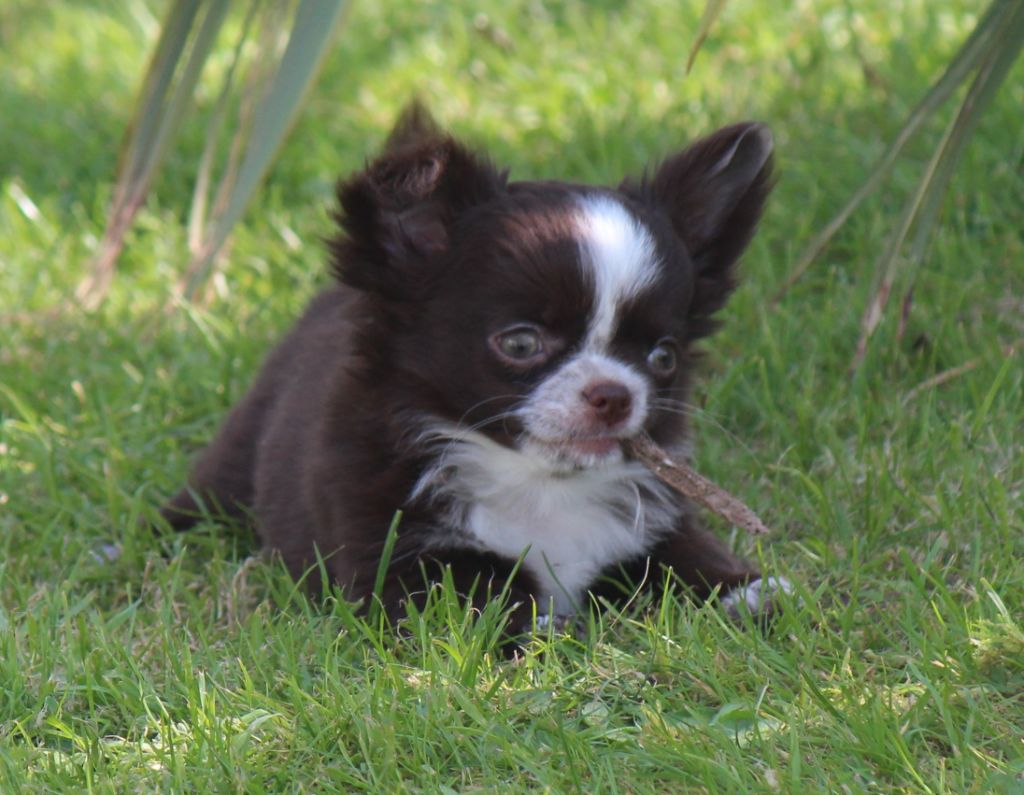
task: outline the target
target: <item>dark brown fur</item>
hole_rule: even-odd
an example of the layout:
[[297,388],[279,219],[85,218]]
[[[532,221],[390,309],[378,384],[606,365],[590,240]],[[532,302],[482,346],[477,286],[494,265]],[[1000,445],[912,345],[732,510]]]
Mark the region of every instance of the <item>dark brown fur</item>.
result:
[[[339,186],[341,235],[330,246],[338,283],[315,298],[300,321],[268,359],[254,385],[230,413],[216,439],[197,460],[187,485],[162,510],[174,529],[188,528],[206,511],[253,520],[265,545],[279,553],[294,577],[303,577],[322,558],[330,579],[353,600],[371,593],[387,529],[397,508],[405,512],[382,600],[397,615],[402,601],[449,567],[457,588],[485,600],[487,583],[500,590],[516,562],[484,551],[423,552],[423,541],[438,531],[438,506],[407,497],[432,457],[416,440],[417,418],[426,413],[469,425],[479,423],[496,440],[506,442],[518,432],[514,421],[486,422],[515,401],[511,389],[529,390],[495,365],[480,347],[452,342],[475,339],[493,311],[525,316],[544,306],[548,315],[537,319],[568,339],[578,338],[591,305],[570,264],[578,256],[568,228],[569,194],[597,189],[553,183],[507,183],[506,174],[440,131],[421,110],[414,110],[398,125],[381,157]],[[744,136],[752,127],[735,125],[668,159],[650,178],[624,183],[615,195],[642,215],[671,264],[664,285],[626,312],[629,324],[615,353],[634,358],[630,340],[644,336],[647,326],[670,328],[682,342],[683,367],[672,381],[658,385],[659,393],[682,398],[689,383],[694,342],[712,330],[712,317],[734,286],[734,263],[751,237],[769,188],[770,162]],[[701,595],[720,585],[724,591],[759,574],[695,522],[690,512],[674,534],[640,559],[621,561],[620,570],[635,581],[661,582],[660,564]],[[646,430],[661,444],[678,440],[686,431],[681,413],[653,410]],[[529,573],[519,572],[510,592],[526,617],[534,586]],[[725,157],[731,170],[725,179],[708,171]]]

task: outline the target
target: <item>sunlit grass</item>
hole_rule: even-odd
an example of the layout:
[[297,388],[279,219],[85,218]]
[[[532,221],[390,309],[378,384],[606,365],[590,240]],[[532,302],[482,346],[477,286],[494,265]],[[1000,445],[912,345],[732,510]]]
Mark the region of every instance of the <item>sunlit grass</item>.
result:
[[[846,376],[878,246],[905,194],[872,199],[778,308],[766,303],[807,239],[842,203],[966,32],[982,3],[799,2],[776,7],[731,2],[688,78],[682,72],[702,3],[538,3],[517,0],[502,4],[358,4],[343,42],[266,188],[238,230],[224,273],[203,305],[173,306],[173,285],[187,259],[184,223],[204,125],[186,121],[185,140],[132,234],[107,308],[85,317],[66,303],[101,235],[121,135],[157,15],[136,3],[5,4],[0,11],[0,551],[0,791],[397,791],[1018,792],[1024,775],[1022,635],[1024,528],[1024,368],[1004,348],[1024,336],[1022,74],[1010,79],[965,155],[902,342],[886,323],[855,380]],[[309,603],[278,566],[259,557],[248,534],[207,526],[179,539],[155,539],[138,525],[184,476],[188,460],[247,384],[265,351],[323,279],[322,247],[333,180],[382,139],[401,102],[415,92],[519,175],[611,182],[717,123],[754,116],[773,125],[781,178],[698,393],[699,467],[757,509],[779,535],[761,543],[734,533],[734,545],[800,583],[798,596],[771,635],[729,625],[715,608],[673,599],[605,615],[582,639],[542,638],[516,663],[497,650],[498,606],[476,620],[445,591],[401,630],[359,620],[343,602]],[[938,387],[914,388],[968,361],[975,365]],[[908,191],[919,169],[896,169],[894,185]],[[102,554],[111,542],[122,548],[114,562]]]

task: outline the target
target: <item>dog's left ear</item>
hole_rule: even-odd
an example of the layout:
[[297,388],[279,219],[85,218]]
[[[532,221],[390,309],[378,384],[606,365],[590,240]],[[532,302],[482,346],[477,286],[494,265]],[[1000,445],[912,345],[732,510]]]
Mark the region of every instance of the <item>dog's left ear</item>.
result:
[[725,127],[666,160],[640,190],[666,212],[676,232],[696,266],[697,277],[691,315],[708,317],[722,306],[735,284],[734,265],[752,237],[771,187],[773,139],[770,130],[763,124],[747,122]]
[[379,156],[358,172],[338,184],[339,211],[335,214],[342,231],[331,243],[336,278],[350,286],[395,300],[418,297],[428,280],[433,260],[449,247],[451,230],[463,213],[504,191],[507,173],[496,169],[488,160],[442,131],[423,107],[414,103],[402,114]]

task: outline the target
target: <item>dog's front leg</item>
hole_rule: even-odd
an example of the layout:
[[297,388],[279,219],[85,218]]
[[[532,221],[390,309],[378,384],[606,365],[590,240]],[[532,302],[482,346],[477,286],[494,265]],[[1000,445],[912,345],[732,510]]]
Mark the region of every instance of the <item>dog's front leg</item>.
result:
[[672,570],[676,577],[701,598],[705,598],[717,588],[724,608],[734,619],[746,611],[759,618],[768,618],[777,608],[778,593],[792,593],[792,584],[783,577],[762,577],[758,568],[734,554],[722,540],[700,526],[695,519],[686,517],[681,522],[677,531],[659,544],[651,555],[651,560]]
[[535,583],[528,573],[516,570],[515,561],[496,554],[460,549],[425,552],[403,565],[389,567],[380,598],[385,610],[393,620],[399,620],[406,615],[406,604],[410,602],[420,609],[425,606],[431,590],[447,580],[451,582],[454,590],[461,598],[469,600],[475,609],[482,610],[491,601],[500,597],[503,591],[507,591],[507,607],[511,608],[509,623],[509,633],[516,636],[528,630],[533,620]]

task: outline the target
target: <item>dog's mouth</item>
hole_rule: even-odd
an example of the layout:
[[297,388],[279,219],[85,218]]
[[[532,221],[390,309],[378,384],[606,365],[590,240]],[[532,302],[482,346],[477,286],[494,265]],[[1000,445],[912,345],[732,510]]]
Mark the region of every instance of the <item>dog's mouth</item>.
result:
[[592,468],[618,462],[623,458],[622,445],[623,439],[613,436],[570,437],[557,439],[543,439],[529,434],[522,446],[538,452],[544,457],[561,468],[572,469]]
[[597,437],[593,438],[571,440],[561,444],[568,452],[580,455],[606,456],[619,449],[620,440],[609,437]]

